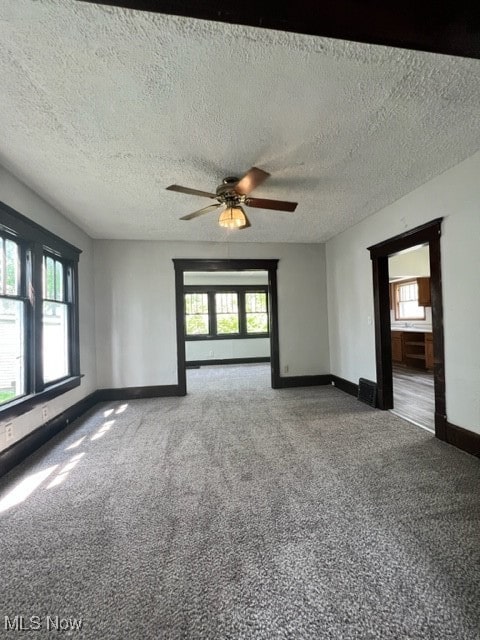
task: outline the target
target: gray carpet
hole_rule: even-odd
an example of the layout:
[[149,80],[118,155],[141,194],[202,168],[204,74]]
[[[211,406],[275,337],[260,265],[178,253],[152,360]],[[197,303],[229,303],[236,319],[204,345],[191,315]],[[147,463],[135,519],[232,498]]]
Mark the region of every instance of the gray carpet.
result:
[[[0,637],[18,637],[18,632],[3,630],[5,617],[38,615],[42,630],[19,633],[21,637],[47,637],[47,617],[82,618],[82,629],[61,636],[95,639],[376,639],[480,639],[480,461],[434,439],[428,433],[387,412],[373,410],[333,387],[270,390],[268,368],[260,364],[245,367],[205,368],[188,372],[189,396],[104,404],[71,426],[0,481]],[[21,483],[22,494],[11,493]]]

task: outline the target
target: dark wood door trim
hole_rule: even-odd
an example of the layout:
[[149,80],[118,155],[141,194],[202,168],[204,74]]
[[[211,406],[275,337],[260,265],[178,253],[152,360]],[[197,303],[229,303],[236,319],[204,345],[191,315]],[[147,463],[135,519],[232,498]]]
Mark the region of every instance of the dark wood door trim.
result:
[[446,416],[444,350],[443,310],[440,242],[442,217],[374,245],[368,248],[372,260],[374,307],[376,361],[378,396],[378,406],[382,409],[389,409],[393,407],[393,393],[391,339],[388,270],[388,257],[402,250],[421,244],[428,244],[430,259],[430,276],[434,361],[435,417],[435,433],[438,438],[446,441]]
[[377,404],[381,409],[393,408],[393,387],[391,341],[390,318],[389,289],[388,256],[380,256],[372,260],[374,295],[375,339],[376,365],[377,371]]
[[277,273],[278,259],[173,259],[175,276],[177,359],[177,370],[179,395],[185,395],[187,391],[186,386],[185,339],[184,312],[184,271],[244,271],[255,270],[268,271],[268,280],[270,343],[271,380],[272,388],[280,388],[279,340],[278,327],[278,312]]

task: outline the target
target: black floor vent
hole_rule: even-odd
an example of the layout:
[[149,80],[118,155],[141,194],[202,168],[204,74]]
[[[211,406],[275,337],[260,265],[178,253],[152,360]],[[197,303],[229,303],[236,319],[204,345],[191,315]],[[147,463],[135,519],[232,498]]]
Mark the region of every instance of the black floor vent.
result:
[[358,393],[358,400],[359,400],[369,405],[369,406],[376,407],[377,389],[377,385],[375,382],[368,380],[364,378],[359,378]]

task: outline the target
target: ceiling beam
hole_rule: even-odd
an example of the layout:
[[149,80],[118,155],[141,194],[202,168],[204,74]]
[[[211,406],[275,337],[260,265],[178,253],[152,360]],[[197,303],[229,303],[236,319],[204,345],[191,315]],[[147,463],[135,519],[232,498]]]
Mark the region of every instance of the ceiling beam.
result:
[[[405,0],[394,2],[382,0],[299,0],[292,2],[281,0],[273,4],[268,0],[96,0],[95,4],[112,5],[132,9],[238,24],[381,45],[475,58],[480,58],[480,3],[469,0],[451,0],[433,3],[429,0]],[[88,3],[95,0],[80,0]]]

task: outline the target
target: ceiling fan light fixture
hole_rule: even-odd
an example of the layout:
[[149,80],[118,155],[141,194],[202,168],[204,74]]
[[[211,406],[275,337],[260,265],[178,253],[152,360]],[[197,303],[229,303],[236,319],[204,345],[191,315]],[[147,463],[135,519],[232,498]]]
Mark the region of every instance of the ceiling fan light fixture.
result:
[[220,214],[218,222],[220,226],[231,229],[238,229],[247,226],[247,219],[244,210],[239,206],[232,206],[228,207]]
[[251,167],[242,178],[226,177],[221,184],[217,186],[215,193],[202,191],[174,184],[170,185],[165,189],[191,195],[196,195],[211,198],[217,202],[181,217],[180,220],[192,220],[220,207],[225,206],[218,220],[219,226],[229,229],[248,229],[251,224],[241,204],[258,209],[266,209],[285,212],[292,212],[296,209],[297,203],[263,198],[252,198],[249,194],[266,179],[271,175],[256,167]]

